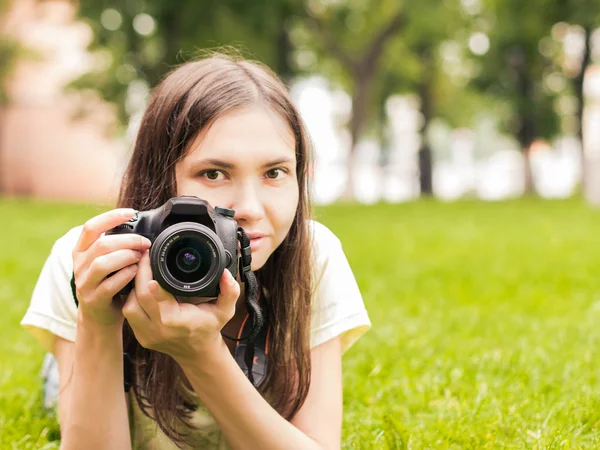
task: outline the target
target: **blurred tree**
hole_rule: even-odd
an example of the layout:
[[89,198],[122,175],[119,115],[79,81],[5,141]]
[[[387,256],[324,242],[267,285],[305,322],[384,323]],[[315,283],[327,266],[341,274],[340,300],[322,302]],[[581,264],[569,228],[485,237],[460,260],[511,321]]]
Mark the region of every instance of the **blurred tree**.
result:
[[558,94],[548,89],[544,84],[547,75],[559,69],[551,59],[544,56],[540,51],[540,42],[550,34],[552,26],[559,21],[563,12],[561,3],[550,0],[483,0],[485,7],[473,19],[480,20],[486,26],[490,44],[489,52],[479,57],[475,56],[479,71],[473,82],[480,89],[501,99],[508,105],[510,112],[504,120],[505,127],[517,140],[524,153],[526,189],[528,193],[533,192],[533,187],[529,157],[530,146],[536,138],[551,138],[559,132],[558,116],[554,109],[554,102]]
[[[567,23],[578,25],[581,29],[581,35],[583,42],[581,58],[581,62],[574,72],[569,75],[572,90],[577,99],[577,134],[583,147],[583,125],[584,97],[584,77],[587,70],[592,61],[592,45],[591,40],[593,31],[600,25],[600,3],[596,0],[563,0],[561,3],[563,10],[564,19]],[[586,171],[582,169],[583,183],[585,183],[585,175]],[[582,164],[585,162],[582,154]]]
[[434,117],[439,117],[456,126],[469,124],[473,116],[464,106],[466,102],[472,100],[470,96],[463,96],[463,101],[457,102],[457,94],[465,91],[464,80],[453,79],[445,68],[442,49],[466,32],[469,26],[461,10],[459,1],[422,0],[418,2],[407,2],[404,7],[407,20],[401,38],[392,42],[385,56],[383,66],[383,79],[377,92],[377,101],[384,102],[392,95],[407,92],[413,92],[418,96],[421,119],[419,129],[421,140],[418,156],[421,195],[431,195],[433,191],[433,156],[428,137],[429,127]]
[[315,0],[306,2],[305,17],[300,17],[296,31],[296,43],[300,51],[297,64],[306,71],[317,71],[336,81],[352,95],[352,112],[350,118],[350,148],[347,170],[348,177],[343,197],[347,199],[354,199],[354,186],[353,175],[355,164],[355,148],[367,125],[373,109],[373,86],[381,75],[381,61],[383,53],[392,40],[397,39],[406,21],[404,8],[395,0],[338,2],[320,2]]
[[[191,48],[199,49],[231,44],[251,43],[252,56],[265,62],[288,81],[297,73],[318,71],[335,80],[352,95],[352,114],[350,118],[351,151],[345,197],[352,197],[353,184],[354,148],[367,129],[383,129],[385,121],[384,105],[388,96],[401,92],[417,92],[421,100],[422,125],[421,130],[424,134],[434,113],[451,111],[455,122],[466,114],[448,105],[438,108],[444,100],[457,99],[455,92],[459,87],[452,87],[439,67],[439,46],[459,25],[458,0],[450,0],[444,3],[431,0],[401,4],[394,0],[375,1],[321,2],[317,0],[246,1],[240,0],[206,0],[202,3],[135,0],[105,0],[101,1],[81,0],[80,15],[93,28],[94,38],[90,48],[97,60],[96,68],[75,82],[73,86],[80,89],[94,89],[105,99],[118,105],[120,116],[124,123],[133,111],[127,100],[129,90],[141,80],[152,88],[171,67],[187,57]],[[424,138],[420,153],[422,193],[431,193],[431,152]]]
[[286,18],[301,5],[297,0],[283,0],[278,2],[230,0],[205,0],[201,2],[176,2],[169,0],[101,0],[80,0],[79,17],[90,25],[94,37],[89,49],[96,57],[97,64],[93,70],[74,82],[71,86],[78,89],[91,89],[99,93],[102,98],[117,105],[121,121],[125,124],[133,111],[127,100],[129,90],[142,80],[150,88],[156,85],[164,75],[176,65],[195,56],[194,52],[204,49],[227,46],[234,46],[246,56],[265,62],[285,79],[289,79],[292,75],[288,59],[290,42],[284,25]]
[[308,1],[305,20],[298,21],[305,31],[297,29],[291,34],[301,54],[300,68],[310,72],[317,71],[338,82],[352,97],[352,115],[350,119],[350,153],[348,159],[348,176],[344,197],[352,199],[354,190],[355,149],[360,139],[370,131],[385,140],[386,113],[386,101],[393,95],[410,92],[418,94],[421,116],[420,130],[423,139],[419,151],[419,165],[421,193],[427,195],[432,194],[432,155],[426,136],[429,124],[435,115],[450,112],[452,122],[461,122],[467,115],[447,105],[441,106],[458,86],[452,86],[440,65],[439,46],[465,25],[458,1],[422,0],[418,2],[385,1],[327,2]]

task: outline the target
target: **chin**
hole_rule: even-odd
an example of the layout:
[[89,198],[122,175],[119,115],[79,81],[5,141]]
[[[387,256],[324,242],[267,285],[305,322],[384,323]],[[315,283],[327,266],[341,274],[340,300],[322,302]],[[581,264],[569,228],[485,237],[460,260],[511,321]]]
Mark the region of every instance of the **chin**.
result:
[[256,271],[262,269],[265,265],[273,253],[274,253],[275,249],[267,248],[259,248],[256,252],[252,254],[251,270]]
[[268,254],[265,258],[265,253],[264,249],[262,249],[258,252],[252,255],[251,271],[255,271],[259,270],[264,267],[272,253],[268,253]]
[[251,270],[254,271],[260,270],[264,265],[266,261],[263,261],[262,259],[260,260],[255,262],[254,260],[252,261],[251,266]]

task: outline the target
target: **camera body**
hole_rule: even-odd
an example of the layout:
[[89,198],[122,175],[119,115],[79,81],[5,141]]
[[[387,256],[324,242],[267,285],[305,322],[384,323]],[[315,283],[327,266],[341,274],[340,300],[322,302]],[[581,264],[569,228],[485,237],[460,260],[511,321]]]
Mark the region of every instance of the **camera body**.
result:
[[[213,298],[218,296],[220,279],[225,268],[236,278],[238,269],[238,245],[237,222],[233,219],[235,213],[232,209],[218,207],[212,208],[209,203],[195,196],[180,196],[171,198],[163,205],[153,210],[138,212],[134,218],[108,231],[106,235],[132,233],[141,235],[149,239],[152,243],[150,250],[150,262],[154,279],[166,290],[175,296]],[[134,285],[133,279],[119,294],[127,295]]]

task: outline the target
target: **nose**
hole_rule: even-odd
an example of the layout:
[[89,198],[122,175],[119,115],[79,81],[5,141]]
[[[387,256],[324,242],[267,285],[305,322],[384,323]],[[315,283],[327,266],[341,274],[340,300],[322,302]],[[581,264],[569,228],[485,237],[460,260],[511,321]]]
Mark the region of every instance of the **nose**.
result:
[[235,193],[231,208],[235,210],[235,219],[239,222],[246,223],[250,223],[258,221],[264,218],[265,212],[261,196],[260,189],[252,183],[251,182],[241,184]]

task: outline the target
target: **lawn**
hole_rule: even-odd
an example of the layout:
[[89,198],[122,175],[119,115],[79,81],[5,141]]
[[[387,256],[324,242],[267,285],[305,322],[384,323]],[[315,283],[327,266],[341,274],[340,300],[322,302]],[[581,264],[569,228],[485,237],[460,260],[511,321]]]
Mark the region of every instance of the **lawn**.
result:
[[[474,449],[499,448],[558,449],[600,448],[600,244],[600,210],[594,210],[577,200],[544,202],[530,199],[503,203],[460,202],[447,204],[429,201],[398,205],[352,206],[339,205],[316,210],[316,218],[331,228],[340,238],[360,285],[374,328],[344,356],[344,448]],[[39,371],[44,351],[17,325],[24,313],[37,276],[54,240],[69,228],[102,211],[102,207],[1,200],[2,232],[0,236],[0,325],[2,332],[0,359],[0,447],[9,449],[58,448],[59,433],[55,418],[41,407]]]

